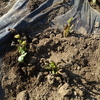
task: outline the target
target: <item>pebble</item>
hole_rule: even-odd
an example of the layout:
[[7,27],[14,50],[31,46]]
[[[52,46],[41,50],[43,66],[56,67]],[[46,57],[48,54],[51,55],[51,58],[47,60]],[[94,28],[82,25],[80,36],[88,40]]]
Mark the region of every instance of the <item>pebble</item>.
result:
[[56,38],[61,38],[62,36],[62,34],[56,34]]
[[52,75],[48,75],[47,78],[48,83],[52,85],[54,83],[55,79],[56,78]]
[[16,45],[14,41],[12,41],[11,46],[15,46]]
[[58,93],[62,96],[68,96],[72,94],[71,86],[70,88],[68,83],[65,83],[64,85],[59,88]]
[[60,77],[56,77],[56,79],[60,84],[62,81]]
[[28,100],[29,96],[27,91],[26,90],[21,92],[17,95],[16,100]]
[[87,84],[86,80],[82,78],[81,79],[81,80],[83,84]]
[[77,88],[75,89],[77,93],[78,93],[80,97],[83,97],[84,95],[84,91],[80,90],[82,89]]
[[78,93],[79,95],[79,96],[83,97],[84,96],[84,92],[81,90],[80,89]]
[[79,66],[78,65],[77,70],[80,70],[82,68]]
[[75,91],[74,90],[74,95],[77,96],[77,92]]
[[43,73],[41,72],[40,71],[37,77],[38,83],[43,77]]

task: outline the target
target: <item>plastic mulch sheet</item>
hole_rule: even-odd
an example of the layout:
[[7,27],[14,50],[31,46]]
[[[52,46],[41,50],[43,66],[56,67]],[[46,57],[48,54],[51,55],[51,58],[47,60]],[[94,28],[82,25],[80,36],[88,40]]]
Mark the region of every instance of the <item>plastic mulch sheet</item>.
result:
[[[72,22],[74,25],[73,29],[77,31],[85,34],[88,33],[94,33],[99,31],[100,21],[100,14],[98,12],[91,8],[89,3],[88,0],[73,0],[70,2],[68,2],[59,6],[59,5],[56,7],[52,7],[50,6],[57,4],[57,3],[63,1],[61,0],[49,0],[40,5],[38,8],[31,12],[32,13],[27,12],[27,4],[28,0],[16,0],[16,2],[13,7],[9,10],[7,14],[6,14],[0,18],[0,55],[4,53],[3,52],[7,45],[9,40],[10,40],[11,34],[8,30],[8,28],[10,28],[15,29],[19,31],[21,29],[28,29],[28,27],[35,24],[35,25],[39,23],[44,24],[46,21],[45,15],[49,15],[47,14],[53,11],[53,9],[58,9],[62,6],[69,6],[73,5],[72,9],[68,11],[64,14],[59,16],[57,16],[51,21],[52,23],[52,27],[56,27],[60,29],[62,31],[65,23],[66,24],[67,24],[67,20],[72,17],[73,17],[73,21]],[[50,7],[51,7],[48,11],[41,13],[40,12],[49,7]]]

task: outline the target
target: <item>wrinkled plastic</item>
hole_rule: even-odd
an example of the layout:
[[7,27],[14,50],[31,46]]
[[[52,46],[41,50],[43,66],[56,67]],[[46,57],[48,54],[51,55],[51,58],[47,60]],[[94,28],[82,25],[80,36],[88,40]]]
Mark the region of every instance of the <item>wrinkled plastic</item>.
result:
[[[45,14],[46,15],[48,15],[48,13],[52,12],[53,8],[46,12],[42,13],[40,13],[40,12],[56,3],[59,1],[62,1],[60,0],[49,0],[40,5],[39,7],[30,13],[31,12],[28,12],[27,4],[29,0],[16,0],[16,2],[13,7],[9,10],[7,14],[6,14],[0,18],[0,68],[2,67],[2,63],[1,60],[2,56],[5,52],[8,45],[11,41],[12,33],[9,31],[8,30],[9,28],[14,29],[16,29],[18,31],[23,29],[27,30],[25,31],[29,30],[28,28],[35,24],[36,26],[36,24],[40,25],[37,23],[41,23],[42,24],[46,22]],[[3,97],[4,93],[2,89],[1,84],[0,85],[0,100],[3,100]],[[1,82],[2,76],[1,72],[2,72],[0,69],[0,84]],[[62,6],[60,6],[53,9],[60,9],[58,8]],[[65,5],[69,5],[71,4],[67,4]]]
[[62,1],[60,0],[49,0],[40,5],[37,9],[30,13],[28,12],[27,5],[28,0],[16,0],[16,1],[15,5],[11,8],[9,12],[2,17],[0,19],[0,56],[3,53],[4,49],[4,47],[5,49],[9,40],[10,40],[11,34],[8,30],[8,28],[16,29],[18,31],[22,29],[27,29],[27,26],[28,28],[31,24],[33,25],[37,23],[37,22],[41,22],[43,24],[46,20],[44,22],[45,17],[43,17],[53,10],[54,9],[52,9],[46,12],[42,13],[40,13],[40,12],[56,3],[59,1]]
[[[42,25],[46,20],[45,15],[46,15],[54,10],[52,9],[59,9],[62,5],[55,8],[53,8],[43,13],[40,13],[40,12],[58,2],[63,0],[49,0],[40,5],[39,7],[32,12],[28,12],[27,5],[28,0],[16,0],[16,2],[13,7],[9,10],[9,12],[2,17],[0,19],[0,55],[3,54],[4,51],[7,46],[7,45],[10,40],[11,34],[8,30],[8,28],[10,28],[18,30],[18,31],[22,29],[27,29],[28,31],[29,26],[36,24],[40,22]],[[100,13],[91,8],[89,3],[88,0],[71,0],[71,3],[66,3],[66,5],[73,5],[73,7],[72,9],[68,11],[64,14],[60,16],[58,16],[53,20],[52,21],[52,27],[59,28],[62,32],[64,28],[65,23],[66,24],[67,24],[67,20],[72,17],[74,18],[72,22],[74,25],[73,29],[83,34],[90,33],[94,33],[99,31],[100,25]]]
[[63,29],[64,24],[67,24],[67,20],[72,17],[74,18],[72,22],[74,26],[73,29],[74,30],[75,30],[83,34],[92,33],[96,33],[100,31],[100,13],[93,9],[90,5],[88,1],[89,0],[74,0],[74,4],[73,8],[64,14],[65,15],[58,16],[53,20],[53,24],[54,22],[56,27],[57,26],[60,30],[64,30]]

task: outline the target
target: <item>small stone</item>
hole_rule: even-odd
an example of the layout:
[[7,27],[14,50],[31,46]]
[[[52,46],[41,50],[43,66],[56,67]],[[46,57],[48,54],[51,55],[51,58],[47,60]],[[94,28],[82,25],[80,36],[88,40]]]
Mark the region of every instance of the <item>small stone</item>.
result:
[[22,67],[22,70],[26,75],[27,71],[26,72],[27,68],[26,67]]
[[36,98],[32,97],[28,100],[36,100],[34,99]]
[[37,43],[38,39],[36,38],[35,37],[32,41],[32,45],[33,44]]
[[50,51],[49,53],[48,51],[48,55],[51,55]]
[[62,47],[58,47],[58,51],[61,51],[62,49]]
[[70,43],[70,46],[74,46],[74,44],[72,43]]
[[56,34],[56,38],[61,38],[62,36],[62,34]]
[[17,85],[16,89],[19,90],[21,89],[20,85]]
[[48,72],[43,72],[44,75],[48,75]]
[[56,79],[60,84],[62,81],[60,77],[56,77]]
[[40,71],[37,77],[38,83],[43,77],[43,73],[41,72]]
[[15,42],[13,41],[12,40],[11,46],[15,46]]
[[84,96],[84,92],[81,90],[78,91],[79,96],[83,97]]
[[72,94],[72,92],[71,88],[70,88],[68,83],[65,83],[63,86],[62,85],[58,91],[58,93],[62,96],[68,96]]
[[55,79],[56,78],[52,75],[48,75],[47,77],[48,83],[52,85],[54,83]]
[[28,48],[33,49],[33,45],[34,44],[30,43],[30,47]]
[[52,38],[56,36],[54,34],[50,34],[50,38]]
[[64,79],[66,79],[68,78],[68,75],[64,72],[62,73],[61,74]]
[[27,40],[26,36],[23,36],[23,39],[26,40]]
[[77,70],[80,70],[82,68],[79,66],[77,66]]
[[96,75],[93,73],[91,73],[91,75]]
[[82,78],[81,80],[83,84],[87,84],[86,80]]
[[77,96],[77,92],[75,91],[74,90],[74,95]]
[[26,90],[21,92],[17,95],[16,100],[28,100],[29,96],[27,91]]

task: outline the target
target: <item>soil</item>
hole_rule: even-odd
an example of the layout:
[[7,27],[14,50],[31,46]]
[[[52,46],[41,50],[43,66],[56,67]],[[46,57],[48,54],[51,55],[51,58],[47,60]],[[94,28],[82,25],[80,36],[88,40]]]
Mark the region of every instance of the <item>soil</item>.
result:
[[28,3],[28,9],[30,12],[34,10],[39,7],[39,5],[45,1],[47,0],[29,0]]
[[95,5],[92,1],[91,3],[91,0],[89,0],[90,2],[91,7],[99,12],[100,12],[100,1],[98,0],[96,0],[96,4]]
[[[68,37],[63,37],[63,35],[58,29],[54,29],[50,27],[49,27],[45,29],[43,28],[44,30],[34,36],[34,38],[27,37],[26,33],[22,34],[23,40],[27,40],[27,54],[23,63],[19,63],[18,60],[19,55],[20,55],[16,47],[15,40],[13,39],[11,44],[7,52],[3,58],[4,65],[2,68],[3,77],[2,80],[2,86],[5,92],[5,95],[4,100],[100,100],[100,66],[100,42],[100,37],[99,33],[94,35],[85,35],[74,32],[70,33]],[[52,74],[51,70],[48,70],[44,68],[45,64],[47,66],[51,61],[55,62],[56,66],[60,69],[58,70],[59,74]],[[66,12],[66,11],[62,9],[67,9],[64,7],[60,9],[60,11],[56,10],[49,14],[49,17],[52,19],[54,16],[54,12],[56,16]],[[31,5],[29,5],[29,11],[31,11],[35,9],[35,7],[31,8]]]
[[15,2],[15,0],[0,0],[0,17],[1,17],[9,11],[14,4]]

